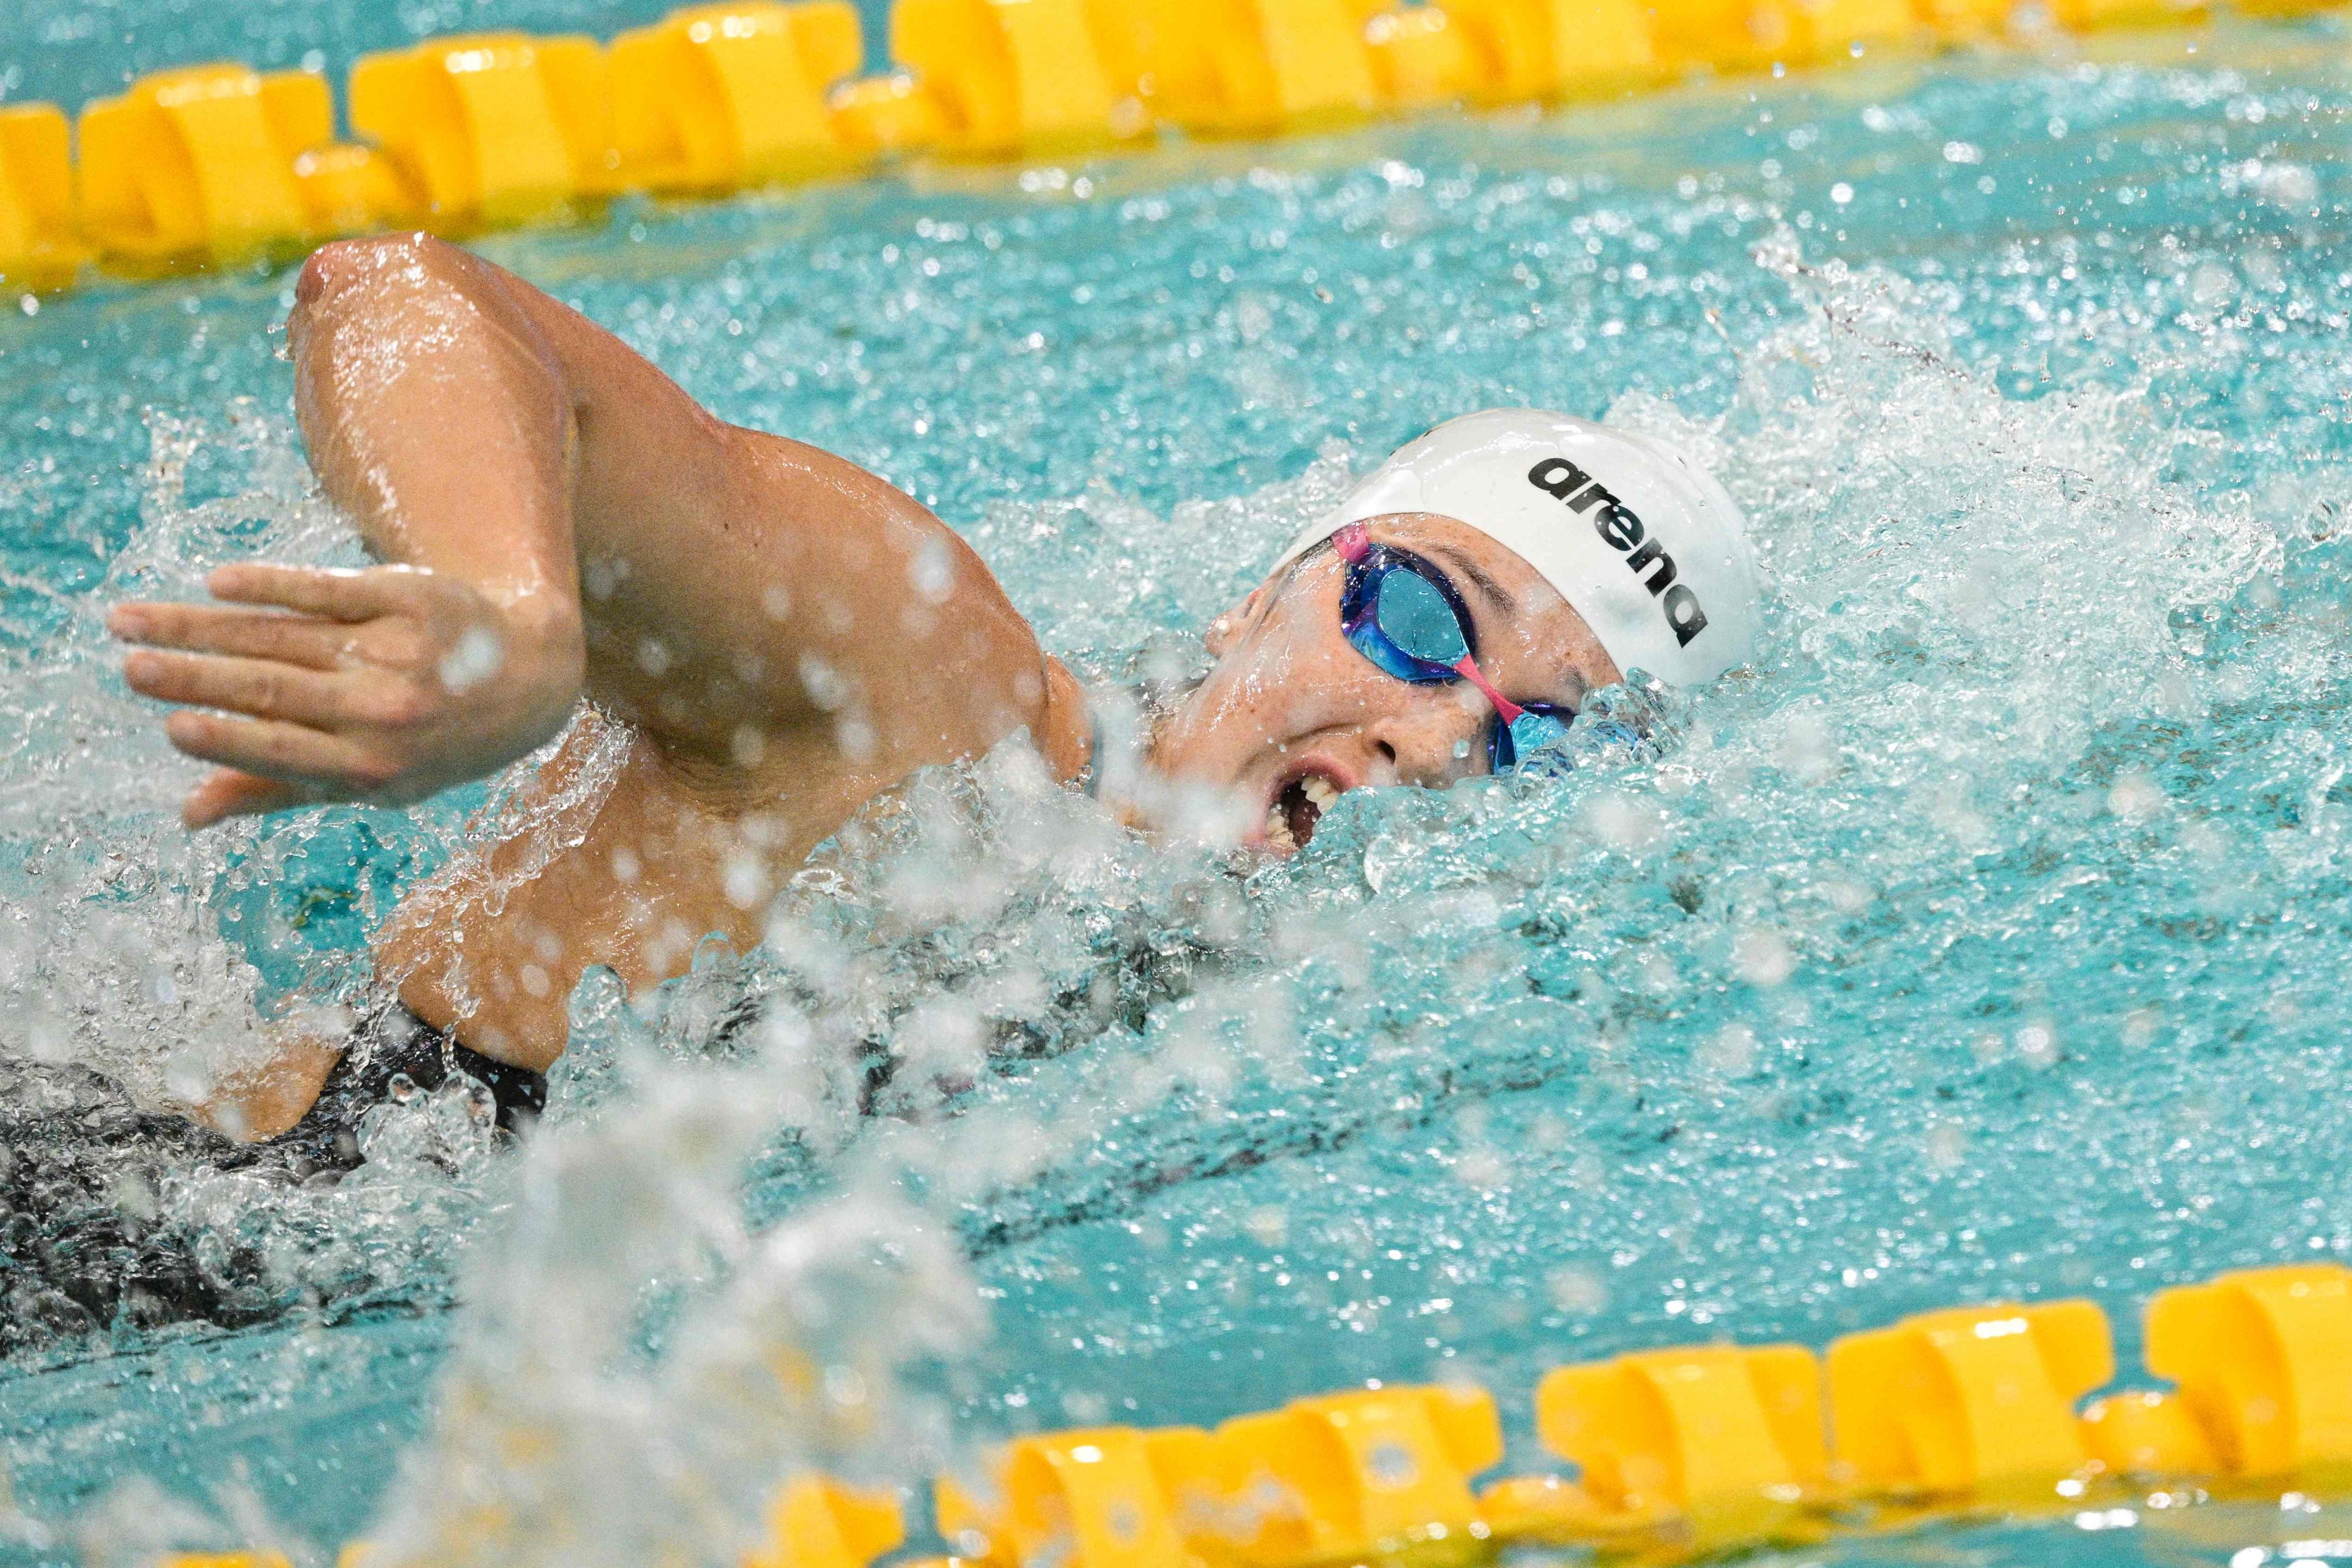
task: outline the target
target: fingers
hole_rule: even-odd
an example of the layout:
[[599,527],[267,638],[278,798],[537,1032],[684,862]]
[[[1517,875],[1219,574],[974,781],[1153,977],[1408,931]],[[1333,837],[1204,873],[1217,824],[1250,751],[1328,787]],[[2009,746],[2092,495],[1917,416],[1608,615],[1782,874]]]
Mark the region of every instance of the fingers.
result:
[[345,796],[365,795],[388,783],[392,773],[374,753],[355,741],[292,723],[204,711],[180,710],[166,721],[166,732],[173,744],[184,753],[274,781],[317,787],[323,792]]
[[232,770],[222,770],[207,775],[187,796],[182,807],[184,824],[191,830],[201,829],[235,816],[261,814],[303,805],[314,798],[312,793],[298,785]]
[[363,720],[358,689],[352,681],[268,660],[142,650],[131,654],[124,663],[125,680],[135,692],[166,701],[218,709],[315,727],[327,727]]
[[320,670],[332,669],[358,655],[357,637],[346,623],[274,612],[258,612],[171,603],[121,605],[109,615],[109,629],[119,638],[149,646],[263,659]]
[[215,597],[235,603],[272,605],[334,620],[351,622],[365,621],[412,605],[428,575],[394,567],[378,567],[360,571],[282,566],[264,563],[242,563],[217,568],[207,577],[207,586]]

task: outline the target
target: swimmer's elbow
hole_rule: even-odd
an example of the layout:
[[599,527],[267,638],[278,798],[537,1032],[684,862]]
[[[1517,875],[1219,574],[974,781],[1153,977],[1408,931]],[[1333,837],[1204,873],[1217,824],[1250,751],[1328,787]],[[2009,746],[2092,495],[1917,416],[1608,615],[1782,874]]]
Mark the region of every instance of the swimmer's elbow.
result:
[[352,343],[403,335],[426,297],[449,289],[451,262],[439,253],[451,248],[421,233],[336,241],[315,251],[303,265],[296,285],[295,302],[288,320],[289,345],[299,371],[316,371],[333,362],[339,351]]
[[[302,266],[288,325],[289,351],[297,368],[297,413],[306,425],[334,406],[351,384],[383,388],[404,369],[448,355],[544,376],[554,385],[563,384],[562,366],[496,269],[456,247],[419,232],[336,241],[315,251]],[[351,378],[340,373],[346,368],[377,372]],[[387,345],[399,345],[404,352],[387,354]]]
[[460,265],[461,252],[427,234],[409,233],[335,241],[315,250],[303,265],[296,287],[296,311],[316,312],[345,305],[358,298],[405,291],[450,280]]
[[316,310],[326,301],[342,295],[373,268],[373,259],[384,243],[381,237],[337,240],[312,252],[301,268],[296,283],[295,297],[297,310]]

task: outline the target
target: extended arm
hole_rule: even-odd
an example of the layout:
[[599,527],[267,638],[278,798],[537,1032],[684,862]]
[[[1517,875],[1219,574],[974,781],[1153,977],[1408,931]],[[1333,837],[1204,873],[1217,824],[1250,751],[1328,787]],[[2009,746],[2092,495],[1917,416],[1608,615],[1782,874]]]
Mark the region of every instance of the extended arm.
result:
[[134,689],[184,706],[168,722],[176,746],[223,764],[188,800],[191,825],[320,798],[410,801],[512,762],[553,734],[583,691],[643,728],[684,771],[724,794],[761,788],[760,759],[845,750],[851,762],[886,774],[980,750],[1025,723],[1053,755],[1070,751],[1067,683],[977,560],[924,509],[869,473],[814,448],[723,425],[610,333],[493,265],[422,236],[331,246],[304,268],[289,327],[299,421],[324,491],[353,517],[381,566],[354,574],[246,564],[215,572],[208,585],[227,605],[131,605],[115,612],[117,633],[146,646],[125,663]]

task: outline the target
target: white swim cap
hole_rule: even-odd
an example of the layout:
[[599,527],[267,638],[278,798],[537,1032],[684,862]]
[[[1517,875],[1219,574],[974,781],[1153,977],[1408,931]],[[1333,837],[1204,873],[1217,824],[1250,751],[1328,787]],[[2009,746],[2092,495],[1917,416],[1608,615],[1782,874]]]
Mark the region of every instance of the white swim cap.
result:
[[1335,511],[1319,520],[1286,552],[1276,570],[1349,524],[1398,513],[1426,512],[1458,521],[1503,543],[1541,575],[1580,613],[1622,670],[1640,669],[1677,687],[1703,684],[1750,658],[1760,616],[1760,595],[1754,560],[1737,504],[1708,472],[1657,442],[1574,417],[1538,410],[1509,409],[1482,412],[1447,422],[1396,453]]

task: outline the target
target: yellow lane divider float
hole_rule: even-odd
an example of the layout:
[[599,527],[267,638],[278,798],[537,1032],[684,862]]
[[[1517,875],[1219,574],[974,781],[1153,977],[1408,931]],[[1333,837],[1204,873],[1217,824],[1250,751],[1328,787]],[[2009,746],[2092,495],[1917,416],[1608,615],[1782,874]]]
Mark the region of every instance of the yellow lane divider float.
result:
[[1378,13],[1365,22],[1364,35],[1378,94],[1386,103],[1402,110],[1424,109],[1472,99],[1497,68],[1508,69],[1507,58],[1491,63],[1479,56],[1466,28],[1445,8],[1426,5]]
[[1316,130],[1368,119],[1381,105],[1363,18],[1349,0],[1159,0],[1139,13],[1149,19],[1142,57],[1155,83],[1154,111],[1188,130],[1215,134],[1261,135]]
[[291,251],[335,236],[371,230],[395,204],[389,174],[370,150],[333,144],[333,105],[324,79],[297,71],[262,74],[232,63],[165,71],[142,79],[120,97],[91,101],[79,114],[79,226],[90,243],[135,274],[186,264],[233,262],[258,253]]
[[20,292],[68,287],[89,255],[75,226],[73,180],[66,118],[54,104],[0,106],[0,281]]
[[826,95],[831,83],[855,74],[863,59],[859,17],[847,0],[790,6],[770,4],[706,5],[679,11],[659,24],[620,35],[611,50],[613,129],[622,184],[663,194],[719,194],[845,170],[861,160],[861,153],[837,132]]
[[[2204,1436],[2220,1468],[2231,1474],[2267,1475],[2352,1457],[2352,1272],[2332,1264],[2234,1273],[2204,1286],[2165,1292],[2153,1301],[2146,1325],[2149,1370],[2176,1383],[2188,1424]],[[2182,1449],[2165,1455],[2171,1459],[2205,1458],[2203,1452]]]
[[1525,1481],[1505,1482],[1486,1494],[1490,1512],[1505,1503],[1519,1510],[1525,1527],[1545,1534],[1629,1536],[1685,1521],[1706,1540],[1759,1540],[1787,1532],[1797,1504],[1822,1497],[1829,1473],[1820,1364],[1811,1351],[1795,1345],[1756,1348],[1701,1347],[1629,1354],[1603,1363],[1557,1368],[1538,1384],[1535,1403],[1538,1436],[1547,1448],[1580,1467],[1580,1496],[1538,1477],[1536,1492]]
[[744,1568],[862,1568],[903,1544],[905,1531],[898,1497],[888,1492],[852,1488],[816,1477],[803,1476],[781,1488],[769,1513],[769,1542],[744,1561]]
[[[1023,153],[1083,152],[1141,132],[1150,124],[1133,82],[1116,79],[1097,42],[1097,25],[1086,0],[900,0],[891,14],[890,49],[940,108],[944,128],[940,150],[959,156],[1000,157]],[[1106,20],[1101,30],[1116,38],[1118,26]]]
[[[2093,1480],[2294,1482],[2306,1492],[2352,1462],[2352,1269],[2327,1263],[2242,1272],[2156,1295],[2146,1314],[2147,1365],[2177,1391],[2117,1393],[2076,1407],[2116,1373],[2108,1323],[2095,1303],[2000,1304],[1932,1312],[1835,1341],[1823,1357],[1801,1345],[1680,1347],[1554,1369],[1534,1393],[1538,1439],[1576,1471],[1473,1484],[1505,1458],[1495,1402],[1478,1387],[1377,1386],[1307,1399],[1205,1428],[1095,1428],[1026,1436],[1003,1446],[975,1486],[941,1477],[933,1488],[937,1530],[956,1555],[906,1568],[1297,1568],[1386,1562],[1444,1568],[1483,1561],[1496,1544],[1519,1540],[1654,1560],[1823,1539],[1841,1531],[1896,1529],[1966,1513],[2070,1511]],[[770,1513],[768,1542],[744,1568],[866,1568],[904,1541],[898,1499],[804,1476],[784,1486]],[[170,1558],[166,1568],[277,1568],[274,1556],[221,1555]]]
[[399,175],[422,223],[446,233],[567,217],[576,203],[617,193],[619,155],[612,144],[610,92],[604,49],[593,39],[502,33],[437,38],[405,50],[362,58],[350,74],[350,113],[355,132],[380,147]]
[[[442,37],[356,61],[347,86],[352,142],[335,140],[332,97],[323,77],[223,64],[160,72],[81,110],[78,172],[68,163],[65,116],[49,104],[0,105],[0,290],[21,293],[69,288],[89,258],[121,277],[283,256],[330,237],[418,226],[448,234],[569,219],[623,192],[711,195],[858,171],[887,156],[932,153],[968,159],[1064,154],[1133,142],[1164,125],[1199,135],[1272,135],[1455,102],[1492,105],[1610,97],[1672,82],[1691,72],[1831,65],[1873,47],[1976,41],[2001,31],[2016,0],[897,0],[889,25],[896,69],[866,76],[858,16],[848,0],[695,5],[612,42],[509,33]],[[2073,30],[2202,20],[2205,0],[2052,0],[2055,20]],[[2253,15],[2303,14],[2341,0],[2233,0]]]
[[1947,1496],[2045,1489],[2050,1478],[2078,1470],[2089,1458],[2074,1409],[2077,1400],[2116,1375],[2105,1316],[2091,1302],[2074,1300],[2031,1308],[1958,1309],[1915,1317],[1888,1329],[1850,1336],[1832,1345],[1825,1369],[1843,1482],[1872,1495]]

